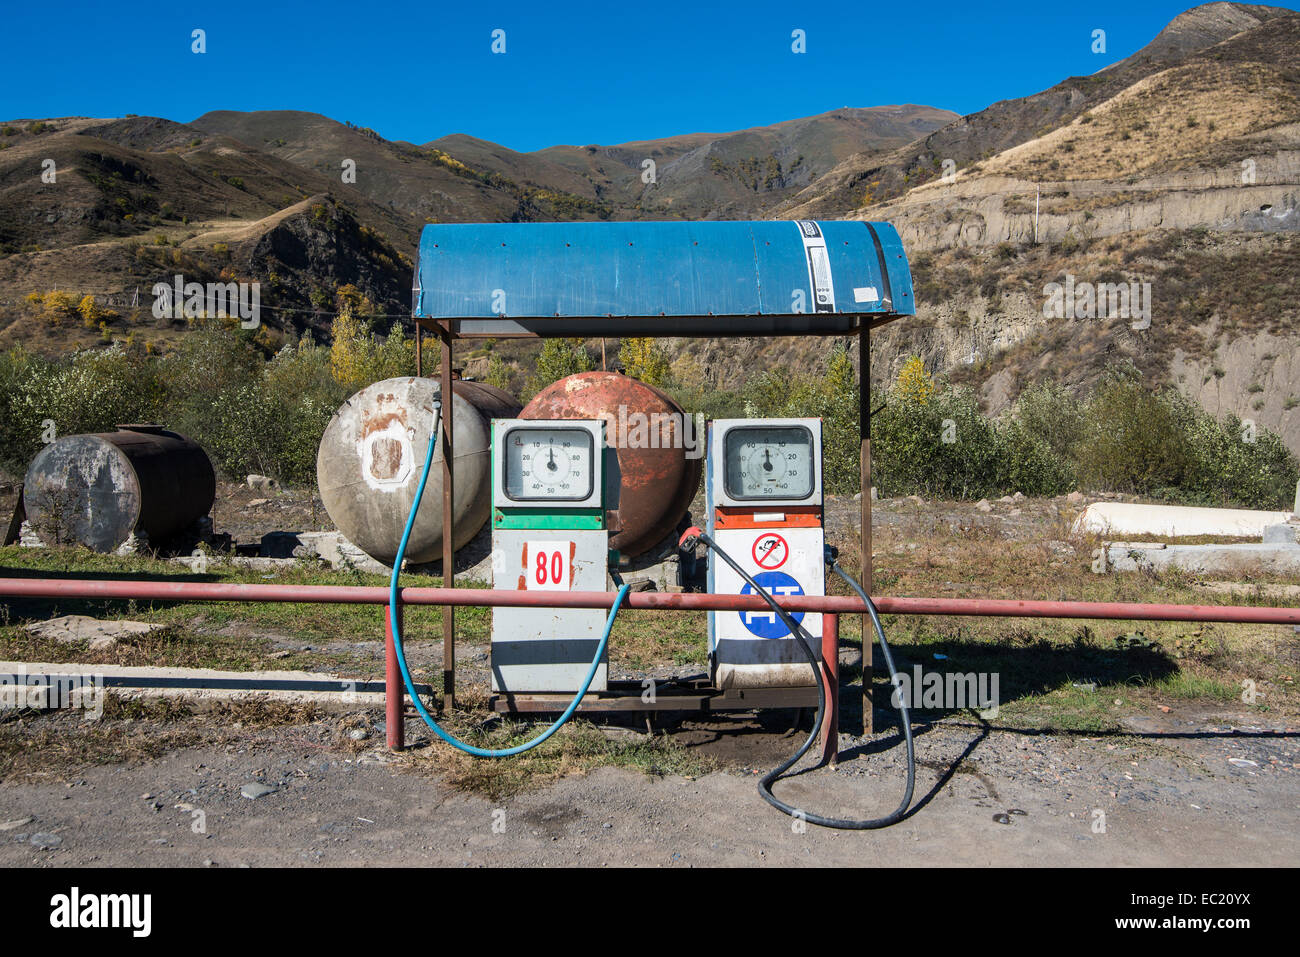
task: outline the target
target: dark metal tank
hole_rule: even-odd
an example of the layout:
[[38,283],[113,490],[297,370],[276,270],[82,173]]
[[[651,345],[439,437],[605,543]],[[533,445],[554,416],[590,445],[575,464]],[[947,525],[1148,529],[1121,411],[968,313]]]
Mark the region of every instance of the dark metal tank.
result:
[[215,474],[208,456],[199,445],[183,435],[152,425],[121,425],[116,432],[64,436],[47,445],[31,462],[24,481],[24,507],[30,524],[46,544],[79,543],[97,551],[110,552],[126,541],[133,532],[144,532],[153,544],[163,543],[210,512],[215,498]]

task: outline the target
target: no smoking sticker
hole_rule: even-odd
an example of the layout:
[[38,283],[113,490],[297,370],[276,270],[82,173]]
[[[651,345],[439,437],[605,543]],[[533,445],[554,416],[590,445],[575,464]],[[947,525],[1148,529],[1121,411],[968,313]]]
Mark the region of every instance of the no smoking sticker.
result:
[[759,568],[765,570],[774,570],[783,566],[789,557],[789,546],[782,536],[770,533],[759,536],[755,541],[751,550],[753,559]]

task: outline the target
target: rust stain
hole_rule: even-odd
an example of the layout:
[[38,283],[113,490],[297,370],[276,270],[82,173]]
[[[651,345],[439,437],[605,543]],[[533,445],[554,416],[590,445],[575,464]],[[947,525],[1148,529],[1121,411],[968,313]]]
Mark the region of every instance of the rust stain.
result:
[[402,448],[401,443],[391,438],[378,438],[373,441],[371,448],[371,464],[370,471],[375,478],[381,480],[391,480],[395,478],[399,471],[402,459]]
[[570,588],[572,591],[576,578],[576,567],[575,563],[576,553],[576,541],[569,541],[570,551],[570,557],[569,561],[570,573]]

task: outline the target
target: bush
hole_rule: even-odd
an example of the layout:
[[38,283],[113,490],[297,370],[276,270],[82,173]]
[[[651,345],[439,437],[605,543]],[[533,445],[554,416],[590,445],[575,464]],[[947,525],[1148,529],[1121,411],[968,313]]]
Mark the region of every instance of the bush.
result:
[[918,400],[913,393],[896,387],[887,395],[884,409],[872,418],[872,481],[884,496],[916,494],[952,498],[983,497],[999,487],[999,445],[996,425],[983,416],[973,395],[968,390],[948,389],[935,392],[925,401]]
[[329,356],[329,367],[335,380],[350,394],[374,382],[389,378],[415,375],[414,342],[406,339],[399,321],[393,324],[386,339],[380,341],[370,330],[368,324],[354,315],[350,306],[345,306],[333,323],[331,329],[333,342]]
[[535,393],[561,379],[580,372],[591,371],[595,365],[585,349],[583,340],[575,338],[550,338],[544,340],[537,360],[536,373],[531,382],[531,391]]
[[1080,478],[1091,487],[1131,493],[1149,493],[1155,489],[1180,486],[1192,468],[1192,453],[1182,411],[1149,387],[1133,369],[1111,369],[1089,398],[1086,407],[1084,432],[1074,451]]

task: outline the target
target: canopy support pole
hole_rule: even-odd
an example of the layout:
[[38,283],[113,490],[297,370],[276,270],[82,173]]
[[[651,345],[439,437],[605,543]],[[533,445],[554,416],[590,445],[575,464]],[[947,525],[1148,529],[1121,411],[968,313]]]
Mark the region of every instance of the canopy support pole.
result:
[[[452,338],[450,322],[440,323],[441,353],[441,384],[440,388],[441,408],[441,443],[443,479],[442,526],[442,583],[444,588],[454,588],[453,479],[453,417],[454,401],[452,375]],[[443,609],[443,674],[444,714],[455,707],[455,614],[453,605],[447,604]]]
[[[868,322],[864,322],[859,332],[859,394],[860,462],[860,524],[861,560],[860,583],[869,596],[873,594],[872,543],[871,461],[870,440],[871,436],[870,409],[870,327]],[[872,681],[873,635],[871,621],[867,615],[861,615],[861,624],[863,709],[862,707],[862,734],[871,734],[873,729]]]

